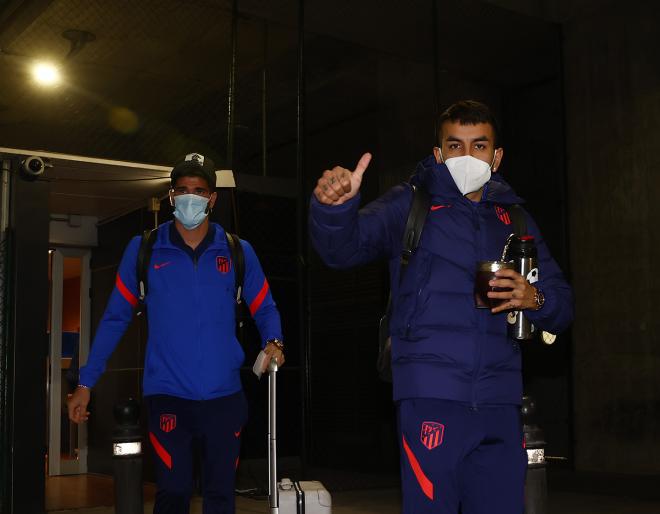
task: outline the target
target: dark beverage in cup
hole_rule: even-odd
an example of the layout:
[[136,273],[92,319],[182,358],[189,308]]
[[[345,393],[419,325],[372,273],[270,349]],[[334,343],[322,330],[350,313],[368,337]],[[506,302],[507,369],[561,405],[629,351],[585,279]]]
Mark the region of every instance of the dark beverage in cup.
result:
[[515,269],[515,265],[513,262],[497,261],[479,261],[477,265],[474,294],[475,298],[475,304],[477,308],[486,308],[491,309],[496,307],[504,301],[502,299],[490,298],[487,295],[488,292],[499,292],[511,290],[509,288],[501,288],[490,286],[489,282],[496,278],[495,272],[502,269]]

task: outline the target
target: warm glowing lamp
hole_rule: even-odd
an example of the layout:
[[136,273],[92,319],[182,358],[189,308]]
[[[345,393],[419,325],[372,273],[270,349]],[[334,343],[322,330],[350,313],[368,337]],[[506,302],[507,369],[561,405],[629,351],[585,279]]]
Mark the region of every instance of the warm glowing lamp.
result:
[[58,68],[54,65],[50,63],[45,63],[41,62],[34,65],[32,72],[34,78],[37,83],[44,86],[56,86],[60,81],[61,77]]

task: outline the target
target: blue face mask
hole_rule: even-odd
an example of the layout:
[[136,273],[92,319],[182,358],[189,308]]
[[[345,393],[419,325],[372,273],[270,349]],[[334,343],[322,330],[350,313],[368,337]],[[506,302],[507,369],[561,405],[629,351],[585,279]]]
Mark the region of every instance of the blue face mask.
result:
[[208,205],[209,199],[195,194],[184,194],[173,197],[175,206],[174,215],[182,224],[188,230],[193,230],[203,223],[208,214]]

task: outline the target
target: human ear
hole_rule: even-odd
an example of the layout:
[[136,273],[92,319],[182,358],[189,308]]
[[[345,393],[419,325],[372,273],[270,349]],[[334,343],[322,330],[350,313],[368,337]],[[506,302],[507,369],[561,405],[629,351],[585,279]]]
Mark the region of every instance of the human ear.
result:
[[217,192],[213,192],[209,198],[209,201],[207,205],[207,212],[213,211],[212,210],[213,208],[217,199]]

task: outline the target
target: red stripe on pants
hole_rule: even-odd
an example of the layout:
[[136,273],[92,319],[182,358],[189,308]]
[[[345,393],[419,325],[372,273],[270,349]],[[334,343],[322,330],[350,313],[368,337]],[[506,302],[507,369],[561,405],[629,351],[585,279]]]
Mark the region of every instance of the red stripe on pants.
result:
[[150,440],[153,447],[159,457],[168,468],[168,469],[172,469],[172,460],[171,456],[165,449],[157,439],[155,435],[150,431],[149,436]]
[[433,500],[434,488],[432,483],[424,473],[414,454],[408,445],[404,435],[403,437],[402,435],[403,447],[416,478],[423,492],[429,499]]

